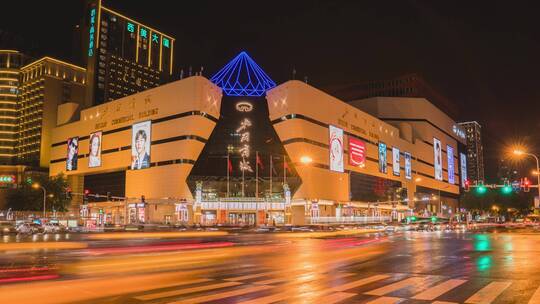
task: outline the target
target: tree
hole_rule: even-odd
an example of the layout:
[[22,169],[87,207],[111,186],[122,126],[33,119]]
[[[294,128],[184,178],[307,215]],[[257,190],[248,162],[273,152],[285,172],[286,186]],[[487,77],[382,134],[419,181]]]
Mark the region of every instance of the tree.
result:
[[[38,176],[34,178],[34,182],[39,184],[46,189],[47,194],[46,201],[46,210],[50,211],[54,210],[59,211],[67,211],[70,201],[66,196],[67,180],[63,174],[60,174],[54,177]],[[43,193],[41,189],[34,189],[31,184],[23,183],[22,185],[10,194],[7,198],[7,205],[14,210],[25,211],[39,211],[43,210]]]

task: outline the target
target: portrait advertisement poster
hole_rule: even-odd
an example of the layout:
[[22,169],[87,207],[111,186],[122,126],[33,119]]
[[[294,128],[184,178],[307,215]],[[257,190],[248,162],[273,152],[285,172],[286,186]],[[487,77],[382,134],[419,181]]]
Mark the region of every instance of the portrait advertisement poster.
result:
[[68,171],[72,171],[77,170],[78,162],[79,137],[72,137],[67,140],[67,151],[66,166],[66,170]]
[[151,136],[151,121],[146,121],[132,125],[132,141],[131,170],[137,170],[142,169],[151,167],[150,166]]
[[393,174],[396,176],[400,176],[400,151],[398,148],[394,147],[392,149],[392,154],[393,170]]
[[442,165],[442,153],[441,142],[437,138],[433,138],[434,144],[434,163],[435,179],[438,180],[443,180]]
[[464,153],[460,153],[460,160],[461,178],[461,183],[462,187],[464,187],[467,180],[467,161],[466,156]]
[[448,181],[450,184],[454,184],[455,183],[455,179],[454,174],[455,174],[454,165],[454,151],[452,146],[448,145],[447,146],[447,159],[448,165],[447,163],[448,173]]
[[343,145],[343,130],[334,126],[330,125],[329,128],[329,135],[330,157],[330,170],[338,172],[344,172],[344,163],[343,156],[344,152]]
[[412,166],[411,168],[412,162],[412,158],[410,153],[406,152],[404,152],[405,171],[405,175],[406,179],[412,179]]
[[364,142],[354,137],[350,136],[348,137],[349,151],[349,161],[352,166],[360,167],[361,168],[365,167],[366,153],[366,146]]
[[100,131],[96,131],[98,132],[91,133],[89,139],[89,155],[88,166],[89,168],[100,167],[101,165],[101,161],[102,139],[102,132]]
[[378,147],[378,151],[379,171],[382,173],[387,173],[387,147],[385,143],[381,142],[379,142]]

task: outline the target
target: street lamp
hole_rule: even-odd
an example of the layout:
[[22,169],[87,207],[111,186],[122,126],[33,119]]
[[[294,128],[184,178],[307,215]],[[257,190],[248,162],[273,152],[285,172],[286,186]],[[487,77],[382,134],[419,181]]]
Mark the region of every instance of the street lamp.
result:
[[43,191],[43,218],[45,218],[46,208],[46,199],[47,195],[46,193],[46,189],[43,187],[38,183],[35,183],[31,186],[36,189],[41,188]]
[[[529,153],[525,151],[518,149],[514,149],[513,152],[514,155],[520,156],[525,155],[533,157],[536,161],[536,172],[540,172],[540,168],[539,159],[535,154]],[[540,199],[540,174],[537,174],[537,182],[539,201]]]
[[300,162],[307,165],[308,164],[309,164],[314,160],[311,157],[307,156],[303,156],[300,158]]

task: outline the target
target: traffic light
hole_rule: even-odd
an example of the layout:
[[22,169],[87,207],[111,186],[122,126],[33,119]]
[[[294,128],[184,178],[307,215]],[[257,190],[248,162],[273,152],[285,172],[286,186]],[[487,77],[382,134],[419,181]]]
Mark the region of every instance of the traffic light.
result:
[[523,190],[523,192],[529,192],[530,190],[530,182],[526,176],[523,180],[522,184]]
[[106,195],[107,195],[107,201],[111,201],[111,192],[108,191]]
[[32,185],[33,181],[31,177],[27,177],[26,182],[28,185]]
[[144,203],[145,203],[145,196],[143,195],[141,195],[141,202]]
[[432,216],[431,218],[431,222],[433,223],[437,222],[437,217],[436,216]]
[[464,190],[465,192],[469,192],[470,190],[470,182],[467,178],[464,182]]
[[484,185],[483,180],[482,182],[478,182],[477,188],[476,191],[478,194],[485,194],[487,191],[487,187]]
[[504,194],[508,194],[512,193],[513,190],[511,186],[510,185],[508,180],[506,180],[505,179],[504,184],[502,188],[502,193]]
[[70,187],[67,187],[66,190],[66,199],[70,200],[72,197],[72,191]]

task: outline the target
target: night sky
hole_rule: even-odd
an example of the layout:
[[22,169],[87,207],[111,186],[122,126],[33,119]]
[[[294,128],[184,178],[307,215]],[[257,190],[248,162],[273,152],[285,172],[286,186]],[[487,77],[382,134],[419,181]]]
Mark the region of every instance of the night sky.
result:
[[[320,88],[336,84],[385,79],[411,73],[419,73],[436,89],[455,103],[459,111],[459,120],[478,120],[483,127],[487,179],[493,179],[497,171],[497,162],[511,143],[518,142],[527,145],[531,151],[540,153],[540,123],[537,118],[540,112],[540,91],[538,71],[540,67],[540,27],[536,2],[512,1],[219,1],[124,1],[104,0],[104,4],[175,37],[175,65],[179,68],[198,70],[204,65],[203,75],[209,77],[241,50],[246,50],[277,83],[291,79],[294,66],[298,80],[308,76],[309,83]],[[47,55],[66,60],[72,58],[72,30],[83,14],[83,2],[79,0],[59,1],[5,1],[2,5],[0,24],[0,48],[23,44],[22,50],[37,56]],[[525,163],[526,169],[533,168],[530,160]]]

